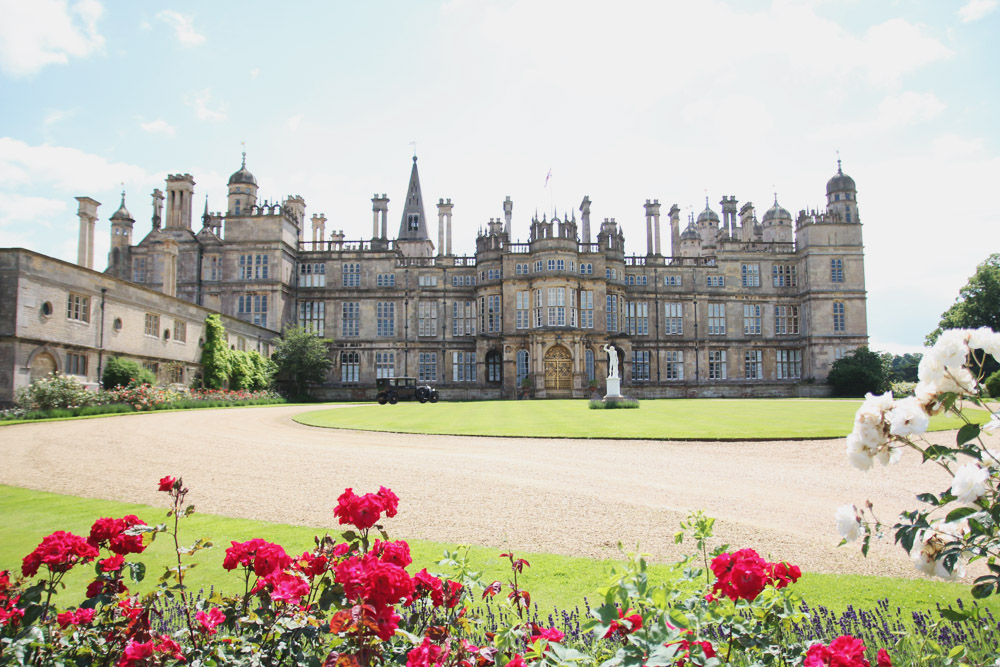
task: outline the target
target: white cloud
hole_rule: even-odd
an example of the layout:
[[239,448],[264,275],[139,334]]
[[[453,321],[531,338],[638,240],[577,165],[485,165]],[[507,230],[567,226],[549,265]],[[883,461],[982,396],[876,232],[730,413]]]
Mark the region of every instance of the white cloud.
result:
[[[48,225],[47,220],[64,214],[69,204],[65,201],[33,196],[27,196],[12,192],[0,193],[0,227],[22,222],[38,222],[44,226]],[[10,241],[5,241],[6,246]]]
[[64,110],[57,109],[47,112],[43,118],[43,123],[46,127],[60,122],[69,118],[75,114],[75,110]]
[[96,28],[104,7],[95,0],[80,0],[70,8],[65,0],[0,0],[0,69],[13,77],[24,77],[36,74],[48,64],[67,64],[70,57],[84,58],[102,50],[105,41]]
[[69,147],[46,145],[33,146],[10,137],[0,137],[0,181],[8,185],[40,186],[49,188],[54,187],[77,196],[105,189],[108,185],[121,182],[146,184],[155,180],[142,167],[125,163],[109,161],[103,157]]
[[182,14],[172,10],[163,10],[156,14],[155,18],[159,19],[174,28],[178,41],[183,45],[189,47],[196,46],[202,44],[206,38],[194,28],[192,16]]
[[152,30],[152,24],[147,20],[144,19],[140,21],[139,26],[140,29],[146,31]]
[[149,122],[140,122],[141,129],[148,133],[159,134],[163,134],[171,136],[175,134],[175,127],[160,118]]
[[212,96],[211,89],[208,88],[192,93],[186,96],[185,103],[189,106],[193,107],[198,118],[202,120],[217,121],[225,120],[228,116],[224,106],[213,108],[209,106],[212,101]]
[[971,0],[960,8],[958,13],[959,17],[963,23],[973,22],[983,18],[994,11],[998,5],[998,0]]
[[297,114],[288,118],[287,123],[288,128],[292,130],[297,130],[300,124],[303,119],[303,114]]
[[260,73],[260,69],[258,68],[254,68],[250,70],[251,79],[252,78],[256,79]]

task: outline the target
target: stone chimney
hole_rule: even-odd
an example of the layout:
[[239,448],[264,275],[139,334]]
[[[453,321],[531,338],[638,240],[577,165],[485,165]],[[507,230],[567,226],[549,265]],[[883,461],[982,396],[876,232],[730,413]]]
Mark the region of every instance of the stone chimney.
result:
[[89,197],[75,197],[79,204],[78,210],[79,224],[78,251],[78,265],[90,269],[94,269],[94,245],[95,225],[97,218],[97,208],[102,204]]

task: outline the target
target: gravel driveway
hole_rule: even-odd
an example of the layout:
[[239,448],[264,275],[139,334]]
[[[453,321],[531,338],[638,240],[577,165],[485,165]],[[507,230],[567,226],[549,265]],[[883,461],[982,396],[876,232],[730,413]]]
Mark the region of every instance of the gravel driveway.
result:
[[[915,506],[915,493],[943,488],[945,476],[910,452],[899,465],[861,473],[847,465],[843,440],[780,442],[688,442],[532,439],[384,434],[305,427],[292,421],[292,416],[316,407],[274,407],[140,414],[109,418],[0,427],[0,483],[73,495],[160,505],[165,499],[154,489],[162,475],[183,476],[199,511],[228,516],[336,528],[332,512],[337,497],[348,485],[360,493],[390,486],[400,497],[400,513],[386,524],[390,536],[593,557],[615,557],[619,540],[632,551],[637,545],[659,562],[680,555],[672,540],[680,519],[693,508],[717,517],[716,535],[734,548],[753,547],[767,557],[794,562],[807,571],[916,576],[904,552],[888,540],[863,559],[856,545],[839,548],[833,517],[837,505],[870,499],[882,519],[891,523],[900,510]],[[953,442],[953,432],[930,436],[935,442]]]

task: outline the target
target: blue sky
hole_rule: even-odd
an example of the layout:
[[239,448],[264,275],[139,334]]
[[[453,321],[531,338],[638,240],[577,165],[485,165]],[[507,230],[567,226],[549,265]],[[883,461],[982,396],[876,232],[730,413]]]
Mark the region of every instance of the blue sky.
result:
[[514,200],[514,237],[525,238],[532,213],[576,209],[587,194],[596,220],[613,216],[625,228],[627,253],[645,254],[643,202],[649,197],[696,212],[730,194],[755,204],[759,218],[776,197],[790,211],[822,207],[839,150],[845,171],[856,179],[865,239],[872,347],[899,352],[917,348],[979,263],[996,250],[999,215],[991,197],[1000,178],[999,0],[700,2],[608,2],[539,0],[416,2],[172,2],[0,0],[0,246],[22,246],[72,261],[76,258],[76,195],[88,195],[102,202],[96,252],[98,268],[105,266],[109,224],[123,181],[138,237],[149,231],[151,191],[170,173],[192,173],[199,213],[207,193],[211,210],[223,209],[227,176],[239,167],[242,142],[265,199],[302,194],[309,214],[321,212],[350,239],[370,237],[372,193],[388,194],[391,230],[396,230],[415,141],[425,200],[453,199],[455,251],[472,253],[477,229],[501,214],[504,197]]

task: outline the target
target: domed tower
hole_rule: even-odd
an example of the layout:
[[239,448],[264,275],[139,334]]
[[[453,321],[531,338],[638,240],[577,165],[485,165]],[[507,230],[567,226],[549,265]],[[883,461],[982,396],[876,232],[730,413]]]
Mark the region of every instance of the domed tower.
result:
[[693,223],[689,221],[689,223],[685,230],[680,235],[680,257],[698,257],[701,255],[702,237],[696,229]]
[[719,228],[720,220],[718,214],[711,209],[709,205],[708,199],[706,196],[706,208],[698,216],[696,222],[697,230],[701,238],[702,245],[707,246],[715,246]]
[[838,159],[838,172],[828,181],[826,185],[828,210],[829,214],[839,215],[842,222],[849,223],[860,223],[857,207],[856,188],[854,179],[843,173],[840,159]]
[[762,220],[762,227],[763,240],[765,243],[778,242],[793,242],[793,226],[792,217],[790,213],[778,204],[776,195],[773,206],[764,213]]
[[132,233],[135,220],[127,209],[125,203],[125,193],[123,189],[120,208],[110,217],[111,225],[111,239],[108,263],[108,273],[123,279],[130,279],[130,250],[132,243]]
[[248,215],[251,207],[255,204],[258,187],[255,177],[246,169],[246,155],[245,150],[242,154],[242,161],[241,168],[230,176],[228,183],[228,214],[237,216],[242,215]]

